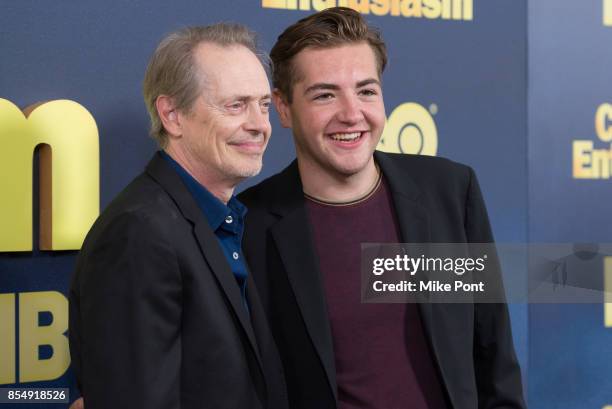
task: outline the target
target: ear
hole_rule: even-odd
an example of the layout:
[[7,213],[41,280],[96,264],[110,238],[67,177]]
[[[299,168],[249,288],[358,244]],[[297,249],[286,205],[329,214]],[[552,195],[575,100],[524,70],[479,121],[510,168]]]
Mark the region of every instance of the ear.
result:
[[158,115],[168,135],[172,138],[179,138],[182,134],[179,117],[179,112],[175,109],[174,102],[171,98],[165,95],[159,95],[155,102]]
[[277,87],[273,92],[272,95],[273,102],[277,111],[278,112],[281,124],[285,128],[292,128],[292,120],[290,106],[286,98],[280,91]]

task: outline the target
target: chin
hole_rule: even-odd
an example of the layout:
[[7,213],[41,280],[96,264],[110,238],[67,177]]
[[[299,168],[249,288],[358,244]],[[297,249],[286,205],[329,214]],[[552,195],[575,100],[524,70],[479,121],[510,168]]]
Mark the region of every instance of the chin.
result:
[[262,168],[261,162],[249,164],[247,163],[242,163],[234,164],[234,166],[230,166],[226,165],[221,170],[221,174],[225,176],[225,178],[240,182],[247,178],[255,176],[259,174]]
[[261,172],[262,168],[261,162],[260,164],[252,166],[241,168],[239,171],[241,177],[245,178],[252,177],[257,175]]
[[363,167],[345,166],[333,166],[332,168],[333,172],[337,174],[337,175],[341,175],[345,177],[350,177],[355,175],[359,173],[364,169]]
[[366,160],[353,160],[349,161],[345,160],[337,162],[334,164],[332,164],[332,168],[337,172],[346,176],[352,176],[359,173],[363,171],[367,168],[369,162],[366,158]]

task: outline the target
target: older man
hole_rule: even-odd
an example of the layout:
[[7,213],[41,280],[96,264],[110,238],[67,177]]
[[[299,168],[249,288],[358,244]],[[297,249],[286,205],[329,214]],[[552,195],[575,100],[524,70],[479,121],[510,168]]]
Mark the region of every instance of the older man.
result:
[[245,208],[232,194],[239,181],[258,173],[262,165],[262,156],[271,132],[268,114],[271,96],[266,72],[257,54],[253,34],[240,25],[218,24],[212,26],[188,28],[169,35],[160,43],[149,64],[144,81],[144,94],[152,125],[152,133],[162,150],[155,155],[146,168],[108,207],[94,224],[83,245],[70,291],[70,341],[73,364],[88,409],[129,408],[284,408],[286,404],[280,365],[256,291],[244,261],[241,246]]
[[246,191],[239,197],[249,206],[245,236],[245,250],[268,313],[272,318],[273,330],[284,364],[291,407],[296,409],[361,408],[465,409],[524,408],[520,373],[513,347],[506,304],[361,304],[360,244],[393,242],[486,243],[493,240],[483,200],[473,171],[469,167],[439,158],[374,153],[385,124],[381,78],[387,59],[385,45],[378,32],[370,28],[356,11],[345,8],[331,8],[303,19],[284,30],[271,52],[274,68],[274,100],[283,126],[292,129],[298,160],[279,174]]

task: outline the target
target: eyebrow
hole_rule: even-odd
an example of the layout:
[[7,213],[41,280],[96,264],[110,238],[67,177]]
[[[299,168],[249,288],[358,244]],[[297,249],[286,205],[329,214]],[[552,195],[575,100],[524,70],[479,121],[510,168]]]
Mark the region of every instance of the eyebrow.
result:
[[[338,85],[330,83],[316,83],[307,88],[304,92],[305,95],[314,91],[323,90],[337,90],[341,88]],[[368,85],[375,84],[381,87],[380,81],[374,78],[370,78],[363,80],[356,83],[356,88],[360,88]]]
[[339,86],[329,83],[316,83],[309,87],[304,91],[304,95],[310,93],[314,91],[323,90],[338,90]]
[[268,93],[260,96],[246,95],[232,95],[225,100],[230,101],[236,101],[234,100],[245,101],[258,100],[267,99],[271,99],[271,95],[272,94]]
[[356,84],[357,88],[360,88],[369,85],[374,84],[379,86],[380,88],[381,84],[380,81],[378,79],[372,78],[368,78],[370,79],[367,79],[360,81]]

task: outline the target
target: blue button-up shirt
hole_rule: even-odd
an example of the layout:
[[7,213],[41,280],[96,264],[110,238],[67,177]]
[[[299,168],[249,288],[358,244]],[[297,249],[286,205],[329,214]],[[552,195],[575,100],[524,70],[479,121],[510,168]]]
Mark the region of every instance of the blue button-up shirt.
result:
[[161,151],[161,156],[170,163],[179,175],[194,198],[197,204],[207,220],[217,239],[236,279],[241,291],[243,303],[248,311],[248,305],[246,299],[246,281],[248,273],[241,249],[241,243],[244,227],[244,217],[248,209],[233,196],[226,205],[211,193],[193,177],[187,171],[165,152]]

